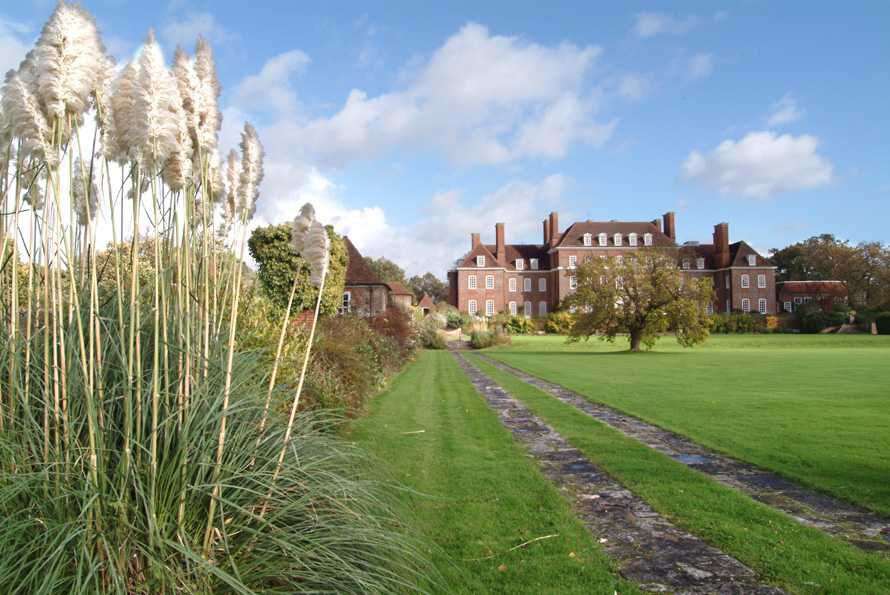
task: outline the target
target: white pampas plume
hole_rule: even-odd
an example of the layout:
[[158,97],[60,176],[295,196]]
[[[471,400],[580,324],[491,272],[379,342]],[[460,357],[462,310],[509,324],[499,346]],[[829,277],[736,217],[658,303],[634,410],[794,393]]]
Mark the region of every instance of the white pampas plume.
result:
[[300,213],[293,221],[291,227],[291,246],[294,253],[298,254],[302,254],[305,248],[308,232],[315,220],[315,214],[314,207],[309,203],[305,203],[301,209]]
[[188,127],[194,141],[197,142],[197,131],[199,124],[200,97],[199,90],[200,83],[193,62],[181,47],[177,47],[174,54],[172,72],[176,80],[183,106],[187,119]]
[[194,70],[198,80],[196,113],[198,117],[198,121],[196,129],[196,145],[206,157],[217,148],[219,131],[221,127],[222,119],[218,103],[221,90],[211,47],[203,37],[199,36],[196,43],[194,63]]
[[[76,158],[74,164],[74,174],[71,183],[72,202],[77,218],[78,224],[85,227],[90,221],[95,219],[98,207],[98,189],[96,185],[95,180],[89,167],[84,168],[80,158]],[[89,182],[87,185],[85,178],[89,178]]]
[[193,147],[191,135],[189,131],[186,113],[182,105],[176,103],[174,117],[178,125],[177,130],[177,144],[165,163],[162,173],[162,180],[174,191],[181,190],[192,177],[192,161]]
[[240,168],[236,151],[233,148],[228,154],[226,161],[226,191],[224,207],[224,218],[227,224],[231,224],[234,220],[238,200],[237,198],[239,190],[239,172]]
[[26,191],[23,198],[25,202],[30,206],[32,210],[38,210],[44,207],[44,193],[40,181],[35,177],[29,187]]
[[135,159],[135,147],[132,140],[133,136],[131,130],[135,123],[136,98],[138,91],[139,68],[135,62],[130,62],[111,85],[111,95],[109,101],[110,114],[106,119],[107,126],[103,131],[103,153],[107,159],[120,162],[124,162]]
[[245,123],[240,145],[241,151],[241,171],[239,179],[238,198],[238,211],[245,220],[251,219],[255,213],[257,200],[259,195],[259,187],[264,175],[263,168],[264,151],[255,129],[250,123]]
[[308,262],[310,269],[310,282],[317,287],[321,285],[321,281],[327,269],[329,261],[329,256],[330,240],[326,229],[319,221],[314,221],[310,227],[306,235],[305,245],[301,256]]
[[51,127],[39,104],[39,100],[36,94],[36,74],[34,68],[33,53],[29,53],[17,71],[8,71],[0,103],[6,119],[6,136],[17,137],[22,141],[22,156],[32,154],[53,164],[57,161],[56,151],[52,150]]
[[66,120],[69,115],[78,123],[89,105],[90,96],[101,86],[102,79],[106,76],[108,60],[92,16],[80,7],[60,1],[44,26],[35,46],[34,55],[37,68],[37,84],[40,100],[49,119],[58,118],[60,122]]
[[150,31],[138,57],[138,83],[133,114],[133,124],[129,132],[131,142],[130,146],[135,149],[137,161],[152,172],[158,170],[171,155],[176,151],[179,137],[179,124],[176,115],[181,103],[177,84],[165,65],[162,51],[155,39],[153,31]]

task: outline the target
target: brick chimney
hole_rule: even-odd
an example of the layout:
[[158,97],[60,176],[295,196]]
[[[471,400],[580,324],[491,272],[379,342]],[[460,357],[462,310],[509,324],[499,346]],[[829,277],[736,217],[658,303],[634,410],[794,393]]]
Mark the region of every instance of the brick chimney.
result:
[[550,237],[549,220],[545,218],[543,221],[543,243],[546,247],[550,242]]
[[505,248],[505,227],[504,223],[496,223],[495,229],[496,243],[495,259],[502,263],[505,262],[506,253]]
[[723,222],[714,226],[713,239],[713,243],[715,247],[715,264],[717,268],[727,268],[730,264],[730,259],[729,238],[728,223]]
[[480,241],[480,234],[478,233],[471,233],[471,249],[473,249],[477,247],[481,242]]
[[676,242],[676,229],[675,214],[672,210],[671,212],[664,213],[663,218],[664,225],[663,226],[663,233],[667,236],[672,240]]
[[555,246],[559,240],[559,231],[558,214],[555,210],[549,214],[549,227],[550,239],[549,243],[551,247]]

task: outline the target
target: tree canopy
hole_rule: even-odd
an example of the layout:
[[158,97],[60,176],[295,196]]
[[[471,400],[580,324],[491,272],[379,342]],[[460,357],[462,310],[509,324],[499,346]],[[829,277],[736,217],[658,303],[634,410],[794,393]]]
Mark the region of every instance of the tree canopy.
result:
[[840,280],[846,285],[851,303],[857,306],[882,307],[890,306],[890,248],[879,242],[871,242],[852,245],[829,234],[822,234],[780,249],[771,249],[771,257],[777,268],[777,281],[800,280]]
[[431,272],[424,273],[426,274],[412,276],[408,281],[408,285],[418,300],[422,299],[424,294],[428,294],[436,303],[447,300],[449,290],[448,285]]
[[372,269],[382,282],[387,283],[397,282],[403,285],[407,283],[405,271],[395,262],[384,257],[375,258],[371,257],[364,257],[366,263]]
[[588,339],[595,334],[611,342],[621,333],[627,333],[631,351],[640,351],[642,345],[651,349],[661,333],[673,330],[680,344],[687,347],[704,341],[709,335],[709,319],[706,309],[714,297],[711,278],[683,279],[674,254],[653,249],[642,250],[635,256],[626,256],[623,260],[608,258],[593,258],[566,273],[576,278],[577,286],[576,291],[564,300],[562,306],[575,314],[569,336],[570,340]]
[[[283,224],[256,228],[247,243],[251,255],[258,264],[257,279],[269,298],[277,305],[283,308],[287,305],[295,275],[298,275],[298,283],[292,311],[297,312],[314,307],[319,292],[310,281],[309,265],[298,255],[294,253],[291,247],[291,228],[289,224]],[[342,302],[348,258],[343,240],[328,225],[327,229],[331,242],[330,267],[326,279],[320,312],[326,314],[336,313]]]

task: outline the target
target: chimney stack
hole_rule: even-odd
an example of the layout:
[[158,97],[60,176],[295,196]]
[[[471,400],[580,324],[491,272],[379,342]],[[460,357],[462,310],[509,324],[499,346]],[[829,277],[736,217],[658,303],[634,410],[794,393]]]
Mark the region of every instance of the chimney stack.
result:
[[471,250],[476,248],[481,242],[480,241],[480,234],[478,233],[471,233]]
[[663,217],[664,226],[663,227],[663,233],[676,243],[676,234],[676,230],[675,213],[671,211],[664,214]]
[[549,229],[550,239],[549,243],[551,247],[555,246],[559,240],[559,231],[558,214],[556,211],[552,211],[549,216]]
[[549,221],[546,217],[543,221],[543,244],[548,247],[550,240]]
[[727,268],[730,264],[730,259],[729,238],[728,223],[723,222],[714,226],[713,241],[715,248],[715,263],[718,268]]
[[505,246],[505,227],[504,223],[496,223],[495,229],[496,241],[495,259],[504,264],[506,255]]

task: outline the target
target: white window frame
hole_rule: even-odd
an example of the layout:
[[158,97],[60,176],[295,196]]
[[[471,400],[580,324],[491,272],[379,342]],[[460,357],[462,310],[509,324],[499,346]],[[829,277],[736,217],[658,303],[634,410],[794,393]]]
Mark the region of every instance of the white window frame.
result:
[[476,266],[479,267],[485,267],[486,262],[486,258],[485,255],[477,255],[476,258]]
[[643,237],[644,241],[644,246],[651,246],[653,242],[653,235],[650,233],[645,233]]
[[494,275],[486,275],[485,280],[485,288],[488,289],[494,289],[495,287]]
[[793,298],[794,303],[798,305],[799,305],[803,303],[803,298],[799,296],[797,296]]
[[688,258],[684,258],[683,260],[682,258],[681,266],[683,270],[689,270],[690,268],[690,261]]
[[547,302],[543,301],[540,301],[538,305],[538,316],[542,317],[547,315]]
[[516,316],[518,312],[517,303],[514,301],[510,301],[508,305],[510,314],[512,316]]
[[742,274],[740,277],[740,284],[741,288],[750,288],[750,276],[747,274]]
[[750,299],[748,298],[742,298],[741,303],[742,307],[742,311],[746,313],[750,313],[751,309]]
[[593,240],[592,235],[591,233],[586,233],[584,234],[583,235],[583,245],[586,247],[591,247],[592,245]]
[[698,257],[696,260],[696,268],[699,270],[703,270],[705,267],[705,259],[702,257]]
[[785,312],[789,313],[793,311],[792,301],[785,301],[783,305],[784,307]]
[[613,242],[615,246],[622,246],[623,244],[623,237],[621,233],[614,233],[613,238]]
[[495,312],[494,300],[488,299],[490,300],[486,300],[485,305],[486,317],[490,317],[494,316]]
[[803,302],[804,304],[808,304],[813,302],[813,300],[812,296],[804,296],[803,298]]
[[347,314],[351,313],[352,300],[352,296],[351,291],[344,291],[341,302],[341,306],[339,310],[341,314]]
[[636,247],[638,244],[638,235],[635,233],[630,233],[628,236],[628,245],[631,246]]
[[748,255],[747,256],[747,262],[749,266],[756,266],[756,255],[750,254]]
[[706,312],[709,316],[714,314],[714,307],[713,303],[709,302],[706,306]]
[[725,312],[727,313],[731,312],[731,301],[728,297],[725,301]]
[[523,291],[526,292],[531,292],[532,290],[532,279],[529,277],[525,277],[523,280]]
[[468,275],[467,279],[468,283],[468,289],[473,290],[477,289],[478,285],[477,284],[477,277],[474,273],[473,275]]
[[573,289],[571,290],[577,289],[577,277],[575,276],[570,276],[569,279],[569,289]]
[[598,243],[600,247],[604,247],[608,245],[608,235],[604,232],[599,234],[598,235]]
[[725,284],[725,289],[730,289],[731,287],[731,277],[729,273],[724,274]]
[[515,277],[510,277],[508,280],[508,291],[511,292],[516,292],[517,290],[517,278]]
[[615,258],[616,265],[620,266],[624,264],[624,259],[623,255],[616,255]]
[[767,314],[768,310],[768,302],[766,298],[758,298],[758,312],[762,315]]
[[577,264],[577,256],[575,255],[569,255],[568,258],[568,268],[572,269],[576,268]]
[[531,270],[538,270],[539,268],[539,259],[535,258],[531,258],[530,261],[530,266]]
[[541,292],[546,292],[547,290],[547,281],[546,277],[539,277],[538,282],[538,291]]
[[523,314],[526,318],[530,318],[532,315],[532,302],[530,301],[525,301],[523,305]]
[[478,311],[478,307],[477,302],[475,299],[470,299],[472,300],[468,300],[468,312],[471,316],[475,316]]
[[766,275],[764,274],[758,274],[757,277],[757,287],[762,289],[767,287],[767,282]]
[[518,258],[517,260],[516,258],[515,266],[516,270],[520,271],[524,270],[525,266],[524,265],[524,259],[522,258]]

